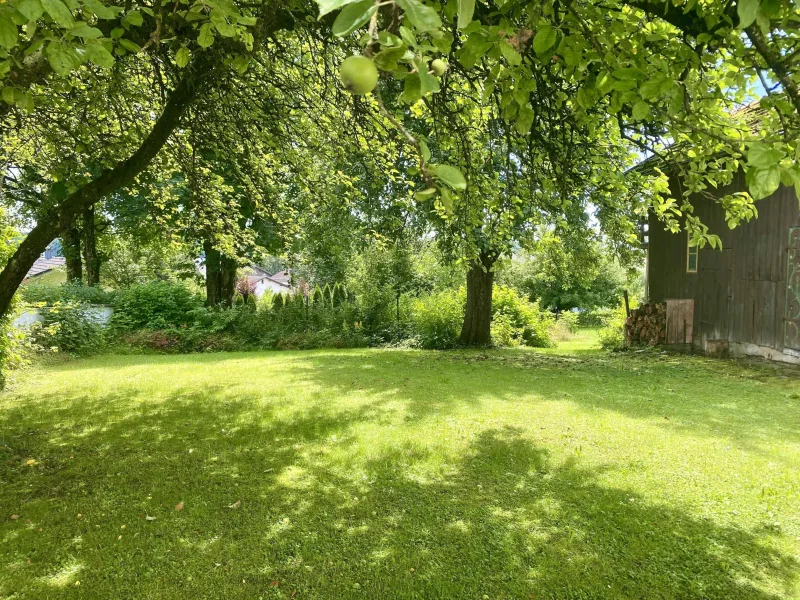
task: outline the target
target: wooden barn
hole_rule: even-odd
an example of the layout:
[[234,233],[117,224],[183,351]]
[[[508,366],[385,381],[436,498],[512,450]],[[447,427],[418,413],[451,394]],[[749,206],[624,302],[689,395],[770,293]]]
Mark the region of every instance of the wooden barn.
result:
[[[794,188],[781,186],[773,195],[757,202],[758,218],[730,230],[725,222],[723,208],[710,200],[699,197],[692,198],[696,215],[722,239],[723,249],[689,247],[687,232],[669,233],[654,215],[650,216],[647,231],[647,276],[649,301],[667,303],[667,343],[686,343],[710,354],[756,355],[775,360],[800,363],[800,210]],[[740,173],[722,194],[746,189],[744,174]]]

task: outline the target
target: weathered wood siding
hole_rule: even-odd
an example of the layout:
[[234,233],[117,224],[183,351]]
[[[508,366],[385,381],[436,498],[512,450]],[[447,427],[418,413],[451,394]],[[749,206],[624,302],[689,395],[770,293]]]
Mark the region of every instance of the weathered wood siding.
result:
[[[709,199],[698,197],[692,199],[696,215],[722,239],[723,250],[707,248],[699,249],[697,273],[687,273],[687,233],[671,234],[652,214],[649,221],[648,272],[649,297],[651,301],[664,301],[668,299],[694,299],[694,339],[726,339],[732,342],[756,344],[784,351],[784,320],[787,292],[787,247],[790,227],[800,226],[798,200],[793,188],[782,186],[775,194],[756,203],[759,217],[730,231],[725,221],[723,208]],[[745,188],[744,175],[740,173],[729,188],[720,191],[720,195]]]

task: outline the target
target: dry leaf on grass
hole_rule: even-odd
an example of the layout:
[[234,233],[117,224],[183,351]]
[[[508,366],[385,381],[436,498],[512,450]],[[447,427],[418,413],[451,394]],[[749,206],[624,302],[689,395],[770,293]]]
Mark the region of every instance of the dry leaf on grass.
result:
[[184,502],[182,501],[180,501],[175,507],[175,511],[179,511],[183,510],[184,506]]
[[241,504],[241,500],[238,500],[232,504],[227,507],[231,509],[236,509],[240,508]]

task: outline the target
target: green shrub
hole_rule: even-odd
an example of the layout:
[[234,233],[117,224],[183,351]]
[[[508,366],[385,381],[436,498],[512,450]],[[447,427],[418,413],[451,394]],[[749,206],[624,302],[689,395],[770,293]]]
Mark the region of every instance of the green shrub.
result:
[[550,329],[554,321],[552,313],[540,309],[538,302],[530,302],[521,296],[512,288],[501,286],[495,286],[493,290],[492,314],[493,324],[492,331],[493,343],[500,345],[516,346],[521,344],[534,347],[547,347],[551,345]]
[[33,283],[20,287],[20,295],[23,301],[29,303],[43,303],[47,305],[53,305],[57,303],[100,304],[110,305],[114,302],[115,293],[98,287],[86,286],[79,282],[72,282],[59,285],[46,285]]
[[289,334],[275,340],[274,348],[284,350],[298,350],[322,348],[344,348],[365,347],[369,345],[367,337],[358,329],[333,333],[325,330],[304,332]]
[[578,324],[581,327],[592,328],[603,327],[606,322],[612,315],[615,309],[611,308],[598,308],[591,310],[583,311],[579,313]]
[[120,340],[127,349],[153,351],[163,353],[186,353],[201,352],[234,351],[243,349],[241,342],[234,334],[221,332],[209,332],[196,327],[191,328],[173,329],[155,331],[151,330],[140,330],[121,333]]
[[553,341],[566,341],[572,339],[578,329],[578,325],[579,317],[578,313],[570,311],[566,311],[557,315],[557,319],[550,328],[550,336]]
[[604,317],[603,326],[599,333],[599,340],[602,347],[609,350],[622,350],[626,348],[625,324],[626,318],[626,311],[624,305],[621,305],[611,311]]
[[38,347],[45,351],[51,351],[82,355],[92,354],[102,349],[105,344],[105,337],[103,328],[88,311],[88,305],[69,302],[67,303],[56,302],[52,307],[44,307],[40,310],[45,321],[35,323],[30,327],[29,332],[30,341]]
[[432,348],[445,349],[457,346],[464,315],[465,294],[463,290],[447,290],[416,298],[412,300],[410,310],[410,331],[414,344],[424,348]]
[[17,301],[13,300],[11,308],[5,316],[0,317],[0,391],[4,389],[7,382],[8,372],[21,367],[27,363],[31,348],[27,337],[24,332],[12,326],[16,311]]
[[493,317],[491,325],[491,336],[492,344],[496,346],[507,347],[517,347],[521,345],[523,337],[523,330],[517,326],[513,316],[504,312],[499,312]]
[[197,315],[194,313],[203,309],[202,299],[180,284],[168,282],[155,282],[142,285],[136,285],[118,292],[114,304],[115,310],[112,320],[112,325],[119,330],[128,331],[137,329],[156,330],[165,330],[173,328],[192,325]]

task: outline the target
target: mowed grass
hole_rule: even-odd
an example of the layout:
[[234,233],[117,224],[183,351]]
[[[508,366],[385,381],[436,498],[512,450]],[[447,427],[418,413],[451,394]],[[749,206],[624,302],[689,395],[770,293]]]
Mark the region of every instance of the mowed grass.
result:
[[33,369],[0,399],[0,598],[320,598],[428,598],[502,599],[686,598],[763,599],[800,597],[800,382],[797,371],[692,357],[643,353],[612,355],[590,349],[591,339],[581,339],[547,351],[436,352],[364,350],[165,356],[107,356]]

